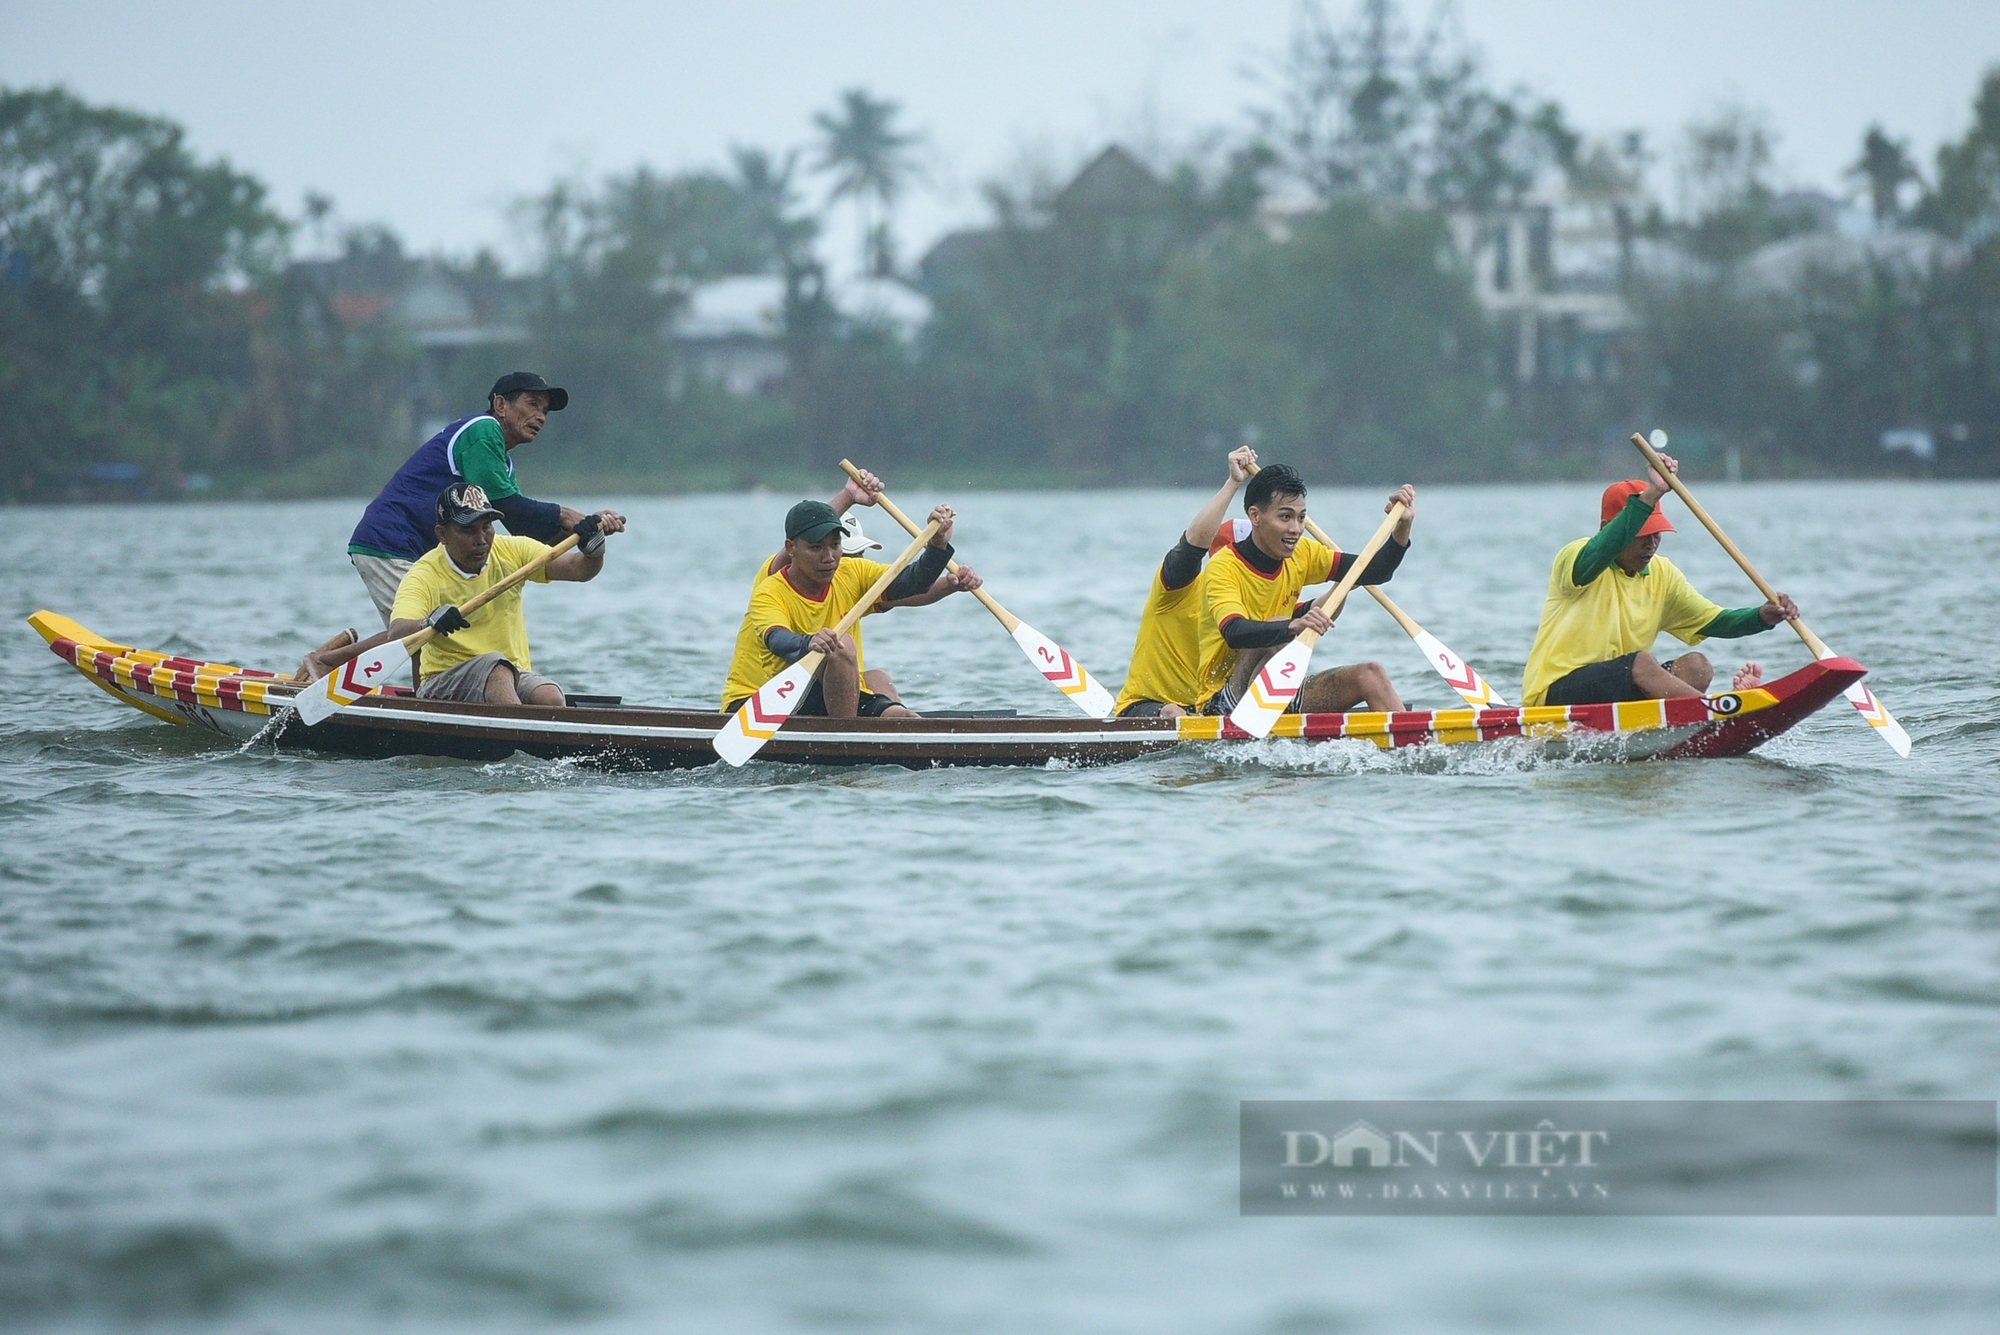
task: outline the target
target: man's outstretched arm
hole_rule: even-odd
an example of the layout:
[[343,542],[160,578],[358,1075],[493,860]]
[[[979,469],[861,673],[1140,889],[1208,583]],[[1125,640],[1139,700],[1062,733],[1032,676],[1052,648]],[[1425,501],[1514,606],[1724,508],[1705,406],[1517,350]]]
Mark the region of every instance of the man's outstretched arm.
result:
[[500,512],[509,532],[552,545],[573,530],[581,514],[555,503],[535,500],[517,492],[505,497],[489,497],[489,503]]
[[1168,589],[1183,589],[1198,575],[1209,548],[1213,544],[1229,505],[1258,462],[1255,450],[1247,445],[1230,452],[1228,459],[1228,477],[1223,485],[1195,515],[1180,540],[1163,561],[1161,578]]

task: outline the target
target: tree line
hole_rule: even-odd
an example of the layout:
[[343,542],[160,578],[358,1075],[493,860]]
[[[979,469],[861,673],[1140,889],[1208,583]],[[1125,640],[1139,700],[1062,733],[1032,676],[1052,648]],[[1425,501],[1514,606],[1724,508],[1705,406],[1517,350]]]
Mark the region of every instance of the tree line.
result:
[[[897,253],[894,207],[917,179],[918,143],[894,102],[850,89],[795,151],[734,148],[725,167],[667,174],[643,165],[593,182],[561,181],[518,207],[536,250],[528,272],[508,274],[491,255],[422,261],[478,307],[509,311],[517,341],[430,360],[356,293],[402,283],[419,263],[386,227],[329,229],[331,202],[309,197],[303,220],[285,218],[255,177],[195,154],[170,120],[88,103],[59,88],[0,91],[0,500],[146,494],[368,491],[416,442],[411,385],[419,378],[464,412],[498,371],[532,365],[572,388],[565,455],[608,484],[660,489],[789,480],[847,455],[960,480],[1151,485],[1209,478],[1222,449],[1246,439],[1323,477],[1464,480],[1589,474],[1630,428],[1666,424],[1702,458],[1756,475],[1873,473],[1904,466],[1882,449],[1884,431],[1920,429],[1940,471],[1993,472],[2000,454],[2000,69],[1975,92],[1971,127],[1926,169],[1879,126],[1865,135],[1850,175],[1876,219],[1871,244],[1842,250],[1827,218],[1774,182],[1772,130],[1755,113],[1729,108],[1690,129],[1671,157],[1679,196],[1669,204],[1647,186],[1661,157],[1639,134],[1581,134],[1555,103],[1493,85],[1475,54],[1438,29],[1409,29],[1388,0],[1368,0],[1344,27],[1308,6],[1250,124],[1143,165],[1117,154],[1072,184],[1055,170],[1025,170],[985,187],[986,222],[941,244],[920,268]],[[1463,229],[1552,198],[1605,219],[1626,326],[1585,374],[1522,376],[1519,332],[1481,305]],[[700,283],[743,274],[780,281],[783,382],[743,396],[689,373],[672,322]],[[831,208],[855,210],[861,272],[921,285],[932,315],[918,336],[840,311],[823,250]],[[1510,260],[1531,281],[1557,281],[1546,249]],[[295,259],[304,236],[338,262]]]

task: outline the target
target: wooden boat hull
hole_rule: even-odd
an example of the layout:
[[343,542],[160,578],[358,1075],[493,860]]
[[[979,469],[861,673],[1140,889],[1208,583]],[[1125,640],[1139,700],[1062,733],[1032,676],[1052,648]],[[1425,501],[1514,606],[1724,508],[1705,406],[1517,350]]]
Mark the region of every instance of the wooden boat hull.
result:
[[[367,698],[311,729],[286,708],[295,688],[276,674],[135,649],[101,638],[70,619],[44,611],[28,619],[57,655],[118,700],[171,723],[194,726],[240,742],[261,736],[277,745],[368,757],[422,755],[491,762],[519,753],[616,769],[656,770],[706,766],[718,760],[709,742],[726,717],[713,711],[646,707],[509,707],[421,700],[409,695]],[[1867,671],[1853,660],[1833,657],[1750,691],[1613,705],[1283,716],[1271,737],[1309,743],[1360,739],[1378,747],[1461,746],[1525,738],[1549,754],[1620,760],[1737,756],[1745,754],[1837,698]],[[1222,718],[1095,720],[1073,717],[933,717],[901,720],[797,718],[788,721],[757,758],[774,762],[912,767],[1095,765],[1131,760],[1196,742],[1239,747],[1259,744]]]

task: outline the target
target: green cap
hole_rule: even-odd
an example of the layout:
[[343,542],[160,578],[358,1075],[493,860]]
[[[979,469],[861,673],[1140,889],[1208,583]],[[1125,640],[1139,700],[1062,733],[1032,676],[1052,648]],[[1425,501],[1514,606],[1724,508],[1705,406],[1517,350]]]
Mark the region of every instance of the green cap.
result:
[[840,517],[830,504],[822,501],[804,500],[792,507],[786,518],[785,531],[787,539],[803,539],[808,542],[817,543],[832,533],[842,530]]

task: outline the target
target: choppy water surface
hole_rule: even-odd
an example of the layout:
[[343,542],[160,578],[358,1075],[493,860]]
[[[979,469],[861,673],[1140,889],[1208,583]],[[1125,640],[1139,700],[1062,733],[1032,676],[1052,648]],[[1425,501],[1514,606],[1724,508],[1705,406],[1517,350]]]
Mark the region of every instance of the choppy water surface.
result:
[[[1984,485],[1709,487],[1710,507],[1834,645],[1863,661],[1918,743],[1903,763],[1840,705],[1747,760],[1548,766],[1501,749],[1434,760],[1286,743],[1080,772],[714,771],[613,777],[521,758],[492,766],[243,753],[120,707],[53,658],[18,618],[46,606],[145,647],[276,668],[370,608],[341,551],[356,503],[7,513],[0,780],[0,1322],[25,1328],[1137,1331],[1988,1329],[2000,1297],[1995,1220],[1246,1220],[1236,1216],[1235,1105],[1242,1097],[1994,1097],[2000,1065],[2000,899],[1995,892],[2000,489]],[[537,664],[574,688],[655,701],[712,702],[752,575],[790,497],[628,501],[633,526],[598,583],[529,592]],[[1199,496],[961,495],[961,553],[1015,610],[1116,682],[1151,568]],[[1593,488],[1428,490],[1396,597],[1514,699],[1554,549],[1595,522]],[[871,622],[870,663],[892,669],[914,705],[1058,706],[972,599]],[[1452,703],[1385,615],[1357,604],[1321,660],[1382,659],[1417,704]],[[1667,550],[1722,603],[1755,596],[1686,515]],[[1380,499],[1348,491],[1314,497],[1317,515],[1358,544]],[[1805,653],[1782,631],[1753,642],[1766,665],[1788,671]]]

